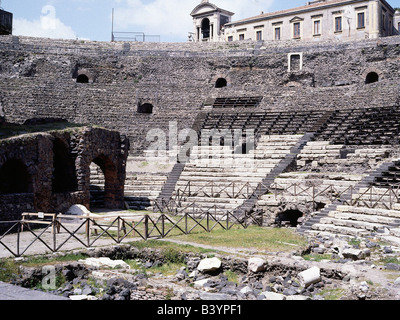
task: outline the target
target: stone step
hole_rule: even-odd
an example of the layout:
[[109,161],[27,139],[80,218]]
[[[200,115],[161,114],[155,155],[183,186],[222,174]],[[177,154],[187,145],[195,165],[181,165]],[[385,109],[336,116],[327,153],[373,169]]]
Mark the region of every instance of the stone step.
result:
[[[322,231],[335,234],[339,234],[344,235],[356,237],[364,237],[370,235],[370,232],[366,230],[361,229],[352,227],[340,226],[325,224],[321,223],[317,223],[312,225],[311,230],[316,231]],[[308,232],[307,230],[306,233]]]
[[328,217],[321,218],[320,223],[321,224],[333,225],[337,226],[355,228],[359,229],[363,229],[371,232],[375,231],[380,228],[385,227],[385,226],[380,224],[361,221],[353,220],[346,220],[334,218],[328,216]]
[[397,219],[400,219],[400,211],[396,210],[379,209],[375,208],[358,207],[354,206],[347,206],[341,205],[336,208],[337,211],[346,212],[348,212],[362,215],[362,214],[378,216],[389,217]]
[[328,214],[329,217],[342,220],[352,220],[356,221],[372,223],[378,225],[396,225],[400,224],[400,219],[393,218],[389,217],[373,215],[368,214],[352,213],[340,211],[333,211]]
[[242,198],[238,198],[220,197],[216,198],[212,197],[206,197],[198,196],[192,195],[194,196],[187,197],[183,197],[181,201],[179,202],[186,203],[191,203],[193,202],[201,204],[215,204],[213,203],[220,204],[225,204],[233,206],[235,205],[242,204],[244,200],[246,200],[243,196]]

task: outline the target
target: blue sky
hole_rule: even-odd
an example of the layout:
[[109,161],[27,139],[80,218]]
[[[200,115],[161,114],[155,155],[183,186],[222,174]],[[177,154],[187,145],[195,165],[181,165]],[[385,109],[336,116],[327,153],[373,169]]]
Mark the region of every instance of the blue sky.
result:
[[[150,35],[160,35],[162,42],[185,42],[193,27],[190,13],[193,8],[200,3],[200,0],[186,0],[182,1],[172,0],[31,0],[1,0],[1,8],[14,13],[14,35],[36,36],[53,38],[86,39],[97,41],[110,41],[111,37],[112,18],[112,9],[115,8],[115,15],[114,30],[126,32],[143,32]],[[270,12],[304,5],[308,0],[211,0],[211,2],[224,9],[235,12],[234,21],[259,14],[261,11]],[[400,7],[400,0],[387,0],[394,7]]]

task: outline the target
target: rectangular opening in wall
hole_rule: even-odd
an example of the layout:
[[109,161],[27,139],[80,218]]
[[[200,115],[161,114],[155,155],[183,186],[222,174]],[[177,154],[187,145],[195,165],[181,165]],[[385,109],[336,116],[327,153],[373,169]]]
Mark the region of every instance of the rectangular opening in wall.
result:
[[321,21],[319,20],[315,20],[314,23],[313,35],[316,36],[320,35],[321,33]]
[[300,53],[291,53],[293,54],[289,54],[288,69],[289,72],[293,72],[302,70],[302,54]]
[[300,31],[300,22],[297,22],[293,24],[293,38],[300,38],[301,34]]
[[342,17],[336,17],[335,20],[335,32],[342,32]]
[[361,12],[357,14],[357,27],[358,29],[362,29],[365,28],[365,13],[363,12]]
[[280,27],[276,27],[275,30],[275,40],[280,40],[281,38],[281,31]]

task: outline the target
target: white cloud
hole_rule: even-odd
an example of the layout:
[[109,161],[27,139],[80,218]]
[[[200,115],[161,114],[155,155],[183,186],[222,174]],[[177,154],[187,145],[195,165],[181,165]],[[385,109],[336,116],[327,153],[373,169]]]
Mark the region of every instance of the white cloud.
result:
[[48,5],[43,7],[42,12],[40,19],[36,20],[30,21],[26,19],[14,19],[13,26],[13,35],[39,37],[59,39],[75,39],[76,35],[72,28],[66,25],[56,17],[56,12],[54,6]]
[[[154,34],[162,36],[162,41],[166,41],[165,37],[185,39],[189,32],[193,31],[193,23],[190,14],[193,9],[200,3],[200,0],[187,0],[183,1],[169,0],[154,0],[150,2],[143,0],[116,0],[117,5],[115,9],[115,31],[120,31],[143,32],[147,34]],[[246,1],[240,0],[211,0],[210,2],[221,8],[236,13],[232,20],[237,20],[248,17],[258,15],[262,11],[267,12],[273,1],[274,0],[250,0]]]

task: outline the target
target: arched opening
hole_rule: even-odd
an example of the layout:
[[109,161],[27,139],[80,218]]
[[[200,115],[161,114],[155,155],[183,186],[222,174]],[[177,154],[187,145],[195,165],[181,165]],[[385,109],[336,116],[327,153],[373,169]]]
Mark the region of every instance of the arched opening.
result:
[[76,175],[75,164],[74,160],[69,151],[67,146],[64,142],[59,139],[55,139],[53,146],[53,165],[54,169],[53,173],[52,186],[53,192],[58,193],[68,192],[72,192],[77,190],[77,180]]
[[90,166],[90,207],[93,208],[104,208],[105,186],[105,177],[103,172],[100,166],[93,162],[92,162]]
[[154,108],[152,104],[148,103],[143,103],[145,104],[139,104],[138,107],[138,113],[148,114],[152,114],[153,112],[153,108]]
[[371,72],[369,73],[368,73],[366,77],[365,84],[367,84],[374,83],[379,81],[379,75],[375,72]]
[[79,74],[81,75],[78,75],[76,82],[79,83],[89,83],[89,79],[87,75],[83,74]]
[[203,39],[207,39],[210,38],[210,20],[207,18],[206,18],[202,20],[201,29]]
[[104,155],[100,155],[93,160],[90,166],[90,208],[113,208],[115,199],[118,192],[121,187],[118,183],[116,167],[110,159]]
[[0,193],[5,194],[28,193],[32,193],[32,184],[31,177],[29,173],[25,164],[20,160],[15,159],[11,159],[6,162],[0,169]]
[[215,88],[220,88],[227,87],[227,80],[224,78],[220,78],[216,81]]
[[303,216],[302,212],[298,210],[287,210],[285,211],[280,213],[276,216],[275,223],[280,227],[296,227],[298,224],[298,219]]

